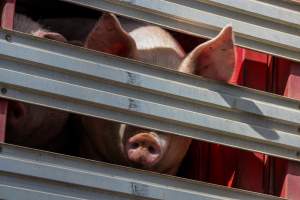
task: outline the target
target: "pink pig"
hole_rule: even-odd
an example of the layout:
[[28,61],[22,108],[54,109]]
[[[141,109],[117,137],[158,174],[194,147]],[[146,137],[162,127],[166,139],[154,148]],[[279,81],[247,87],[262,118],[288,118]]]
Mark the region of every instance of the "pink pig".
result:
[[[21,102],[9,101],[7,121],[6,142],[20,145],[57,151],[59,149],[64,148],[62,132],[67,121],[69,114],[65,112],[44,107],[36,105],[33,105]],[[14,30],[20,31],[34,35],[38,37],[46,38],[66,42],[66,39],[60,34],[55,32],[51,32],[44,29],[37,23],[25,16],[20,14],[16,14],[14,20]]]
[[[186,73],[195,74],[210,78],[224,81],[228,81],[231,77],[235,62],[232,27],[227,26],[214,38],[196,47],[192,52],[187,55],[185,53],[177,41],[166,31],[158,27],[128,20],[122,20],[122,25],[116,17],[112,14],[104,14],[102,16],[88,36],[85,45],[88,48],[100,51],[135,59],[149,63],[166,67]],[[87,117],[83,117],[82,122],[86,132],[82,137],[82,144],[81,153],[86,157],[99,160],[136,167],[153,171],[175,175],[190,145],[191,139],[184,137],[141,128],[94,118]]]

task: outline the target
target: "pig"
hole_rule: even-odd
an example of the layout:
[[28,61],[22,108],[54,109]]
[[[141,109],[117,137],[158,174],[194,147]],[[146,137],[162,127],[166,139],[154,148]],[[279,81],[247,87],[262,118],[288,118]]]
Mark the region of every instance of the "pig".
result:
[[[62,149],[64,145],[62,132],[69,117],[69,113],[44,107],[36,105],[33,105],[21,102],[9,101],[8,108],[6,132],[6,142],[29,147],[38,148],[56,151],[61,151],[57,149]],[[14,30],[15,30],[31,34],[38,37],[51,39],[63,42],[67,42],[64,36],[58,33],[49,31],[43,28],[37,23],[26,16],[21,14],[16,14],[14,18]]]
[[97,21],[97,18],[75,17],[63,17],[61,18],[49,18],[39,19],[38,21],[39,23],[44,25],[47,29],[51,30],[55,30],[62,34],[67,38],[69,44],[70,43],[79,46],[83,46],[84,41],[85,41],[87,36]]
[[61,34],[56,32],[52,32],[43,28],[40,24],[34,21],[28,17],[22,14],[16,13],[14,17],[14,23],[13,28],[14,30],[22,32],[31,34],[38,37],[50,39],[59,41],[63,42],[67,42],[66,38],[62,35]]
[[[176,40],[165,30],[159,27],[139,22],[134,22],[124,19],[120,21],[112,14],[103,14],[88,36],[85,43],[86,48],[134,59],[148,63],[165,67],[186,73],[199,75],[209,78],[228,82],[231,77],[235,63],[235,55],[234,51],[232,27],[228,25],[214,38],[198,46],[186,55],[184,51]],[[188,149],[191,142],[190,138],[175,135],[128,125],[90,117],[82,117],[82,124],[85,131],[82,136],[81,155],[89,158],[148,170],[172,175],[176,175],[179,167]]]

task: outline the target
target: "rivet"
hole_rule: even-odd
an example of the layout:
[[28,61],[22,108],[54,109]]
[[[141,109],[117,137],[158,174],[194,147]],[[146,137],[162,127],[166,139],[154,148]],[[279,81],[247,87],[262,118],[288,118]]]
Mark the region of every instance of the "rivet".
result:
[[5,40],[9,42],[11,42],[12,38],[11,35],[7,34],[5,36]]
[[5,88],[1,88],[1,92],[2,94],[6,94],[7,93],[7,89]]

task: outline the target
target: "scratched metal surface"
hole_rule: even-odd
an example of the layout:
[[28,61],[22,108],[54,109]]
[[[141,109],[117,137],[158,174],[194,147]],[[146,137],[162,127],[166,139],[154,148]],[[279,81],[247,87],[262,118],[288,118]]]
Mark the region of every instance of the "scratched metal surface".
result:
[[289,99],[275,95],[204,79],[197,76],[189,75],[127,59],[108,55],[61,43],[40,39],[14,32],[2,30],[0,34],[0,79],[1,97],[10,99],[14,99],[91,116],[98,117],[152,129],[176,134],[244,149],[257,151],[294,160],[300,160],[300,138],[299,134],[300,118],[299,101]]
[[196,199],[215,200],[220,199],[239,199],[248,200],[253,199],[257,200],[270,199],[281,199],[272,196],[235,189],[230,189],[226,187],[178,178],[114,165],[71,157],[5,144],[0,144],[0,199],[11,200],[19,199],[26,200],[60,200],[103,199],[109,200],[112,199],[124,200],[135,199],[179,200]]

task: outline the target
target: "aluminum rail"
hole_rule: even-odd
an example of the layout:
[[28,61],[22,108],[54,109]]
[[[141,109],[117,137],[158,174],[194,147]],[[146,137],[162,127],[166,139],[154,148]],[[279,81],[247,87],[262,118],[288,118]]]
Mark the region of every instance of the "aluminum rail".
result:
[[[238,4],[235,0],[175,0],[156,0],[155,3],[151,0],[141,0],[137,1],[133,0],[61,0],[72,3],[95,9],[111,12],[149,22],[175,30],[209,38],[215,36],[225,24],[232,23],[236,38],[236,44],[240,46],[268,53],[300,62],[300,12],[259,1],[247,0],[243,0],[243,3]],[[286,2],[281,2],[281,4],[291,4]]]
[[299,12],[300,12],[300,1],[294,0],[256,0],[259,1],[269,4],[284,8],[285,8]]
[[76,113],[103,118],[194,138],[244,149],[257,151],[294,160],[300,160],[300,112],[299,108],[300,102],[275,95],[204,79],[197,76],[189,75],[127,59],[113,56],[53,41],[49,41],[10,31],[0,30],[0,97],[14,99],[69,111]]
[[190,199],[216,200],[225,199],[239,199],[248,200],[252,199],[259,200],[272,199],[276,200],[281,198],[235,189],[230,189],[226,187],[169,176],[135,169],[67,156],[5,144],[0,144],[0,199],[11,200],[19,199],[26,200],[36,200],[53,199],[57,200],[106,199],[118,199],[122,200],[129,199],[185,200]]

